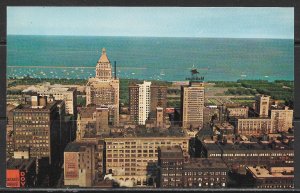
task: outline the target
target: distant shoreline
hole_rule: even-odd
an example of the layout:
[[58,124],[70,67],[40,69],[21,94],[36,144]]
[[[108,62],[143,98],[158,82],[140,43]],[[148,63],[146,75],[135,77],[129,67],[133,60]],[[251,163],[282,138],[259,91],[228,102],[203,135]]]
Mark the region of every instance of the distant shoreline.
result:
[[[72,78],[38,78],[26,77],[20,78],[12,77],[8,77],[7,80],[36,80],[45,81],[49,80],[54,81],[54,80],[61,81],[65,80],[70,81],[86,81],[89,79],[85,79],[79,78],[80,79]],[[294,82],[294,80],[288,80],[284,79],[272,80],[274,81],[259,79],[238,79],[240,80],[232,81],[213,80],[205,81],[204,79],[204,82],[209,83],[216,83],[229,82],[233,82],[235,83],[241,81],[251,81],[256,82],[254,81],[270,82],[268,83],[275,82]],[[144,81],[142,80],[149,81],[168,82],[172,83],[177,82],[188,82],[188,80],[175,80],[171,81],[163,80],[145,79],[129,78],[119,78],[119,80],[125,80],[140,81]]]

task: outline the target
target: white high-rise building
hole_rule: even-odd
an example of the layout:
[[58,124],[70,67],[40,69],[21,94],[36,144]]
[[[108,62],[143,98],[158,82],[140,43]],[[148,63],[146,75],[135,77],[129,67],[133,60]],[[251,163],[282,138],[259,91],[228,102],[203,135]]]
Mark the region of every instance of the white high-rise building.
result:
[[144,83],[142,84],[138,84],[139,88],[139,100],[138,111],[139,112],[138,123],[141,125],[145,125],[145,121],[147,120],[150,110],[150,97],[151,95],[150,90],[151,82],[144,81]]

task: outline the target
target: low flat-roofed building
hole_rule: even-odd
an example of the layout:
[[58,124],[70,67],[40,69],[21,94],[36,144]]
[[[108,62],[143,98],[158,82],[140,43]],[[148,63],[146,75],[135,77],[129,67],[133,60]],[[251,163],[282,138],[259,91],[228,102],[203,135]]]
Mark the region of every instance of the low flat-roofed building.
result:
[[171,147],[163,147],[159,149],[160,187],[163,188],[223,188],[227,186],[227,177],[228,169],[226,165],[221,158],[190,158],[187,160],[184,159],[182,150],[180,146],[175,146]]
[[213,157],[220,157],[222,156],[222,152],[218,145],[213,141],[209,141],[208,143],[202,143],[202,145],[200,149],[202,157],[212,158]]
[[132,180],[136,186],[145,186],[147,185],[152,186],[156,178],[157,174],[158,147],[170,146],[174,146],[178,145],[182,147],[184,156],[187,160],[188,156],[189,145],[189,138],[183,130],[179,128],[171,128],[164,130],[160,130],[157,128],[152,128],[136,127],[135,129],[129,128],[125,130],[111,133],[110,137],[105,138],[106,148],[106,173],[112,173],[113,177],[119,180]]
[[216,134],[229,135],[233,135],[234,133],[234,126],[227,122],[222,122],[224,123],[216,123],[213,127],[213,132]]
[[227,180],[228,168],[224,162],[221,158],[190,158],[188,163],[183,164],[183,184],[185,188],[223,188],[227,187]]
[[210,158],[214,157],[218,157],[222,158],[227,165],[231,170],[236,172],[245,173],[245,166],[258,165],[264,165],[269,167],[273,167],[280,166],[289,167],[293,166],[294,162],[294,150],[293,146],[291,142],[286,142],[286,139],[279,141],[280,140],[271,141],[255,140],[249,139],[251,140],[243,141],[237,141],[233,143],[216,142],[212,140],[197,140],[197,151],[200,156]]
[[248,118],[249,107],[229,107],[225,110],[227,111],[227,116],[229,117],[244,118]]
[[43,84],[35,86],[31,86],[24,90],[23,89],[23,93],[30,93],[34,92],[41,96],[47,96],[48,102],[50,102],[52,96],[54,100],[63,100],[65,103],[66,108],[65,109],[66,114],[76,115],[77,95],[77,88],[59,84],[56,84],[52,85],[48,82]]
[[272,142],[273,143],[253,142],[244,142],[246,143],[234,144],[224,144],[218,143],[219,146],[222,151],[222,158],[229,168],[242,172],[245,172],[244,167],[250,165],[264,165],[269,167],[274,166],[292,166],[294,157],[294,149],[280,142],[276,143]]
[[247,170],[248,176],[254,180],[254,182],[255,188],[262,189],[285,189],[294,188],[294,167],[273,167],[269,168],[258,166],[247,166]]
[[272,133],[271,120],[270,118],[250,118],[240,119],[241,118],[237,119],[236,128],[236,134],[242,135],[253,136],[258,136],[260,135]]

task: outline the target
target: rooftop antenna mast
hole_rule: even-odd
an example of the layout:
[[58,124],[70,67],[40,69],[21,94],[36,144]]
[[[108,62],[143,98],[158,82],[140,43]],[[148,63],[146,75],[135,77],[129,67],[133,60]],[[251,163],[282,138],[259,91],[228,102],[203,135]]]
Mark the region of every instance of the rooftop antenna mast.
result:
[[114,78],[117,79],[117,75],[116,72],[117,74],[116,69],[116,61],[114,61]]

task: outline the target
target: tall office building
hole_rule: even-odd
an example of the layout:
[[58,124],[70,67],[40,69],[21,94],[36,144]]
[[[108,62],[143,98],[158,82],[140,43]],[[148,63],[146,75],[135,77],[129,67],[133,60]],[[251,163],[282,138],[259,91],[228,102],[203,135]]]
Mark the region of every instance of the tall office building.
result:
[[13,130],[14,134],[13,138],[13,145],[14,151],[29,151],[30,157],[37,158],[48,158],[50,165],[54,160],[54,162],[59,161],[59,156],[63,151],[64,145],[68,140],[65,124],[64,120],[65,110],[65,106],[63,101],[54,101],[48,104],[46,97],[32,96],[32,100],[31,105],[20,105],[13,110]]
[[110,62],[106,54],[105,48],[102,49],[102,54],[96,65],[96,76],[93,78],[89,78],[88,82],[86,86],[86,105],[93,104],[100,106],[106,106],[109,110],[109,124],[117,126],[119,123],[119,80],[116,76],[116,71],[114,78],[112,75],[112,67]]
[[129,103],[131,121],[136,124],[143,125],[145,125],[145,121],[149,118],[150,114],[150,112],[155,119],[157,112],[157,107],[159,107],[163,114],[162,118],[165,115],[164,110],[166,107],[167,101],[166,99],[167,87],[165,86],[152,85],[151,82],[144,81],[142,84],[138,84],[132,85],[129,86]]
[[255,109],[256,113],[260,116],[258,117],[268,117],[269,109],[270,96],[262,95],[257,95],[255,99]]
[[183,128],[197,128],[201,129],[203,126],[203,120],[204,100],[204,84],[203,82],[191,80],[188,85],[182,86],[181,89],[181,106],[182,104],[181,111],[181,119]]

